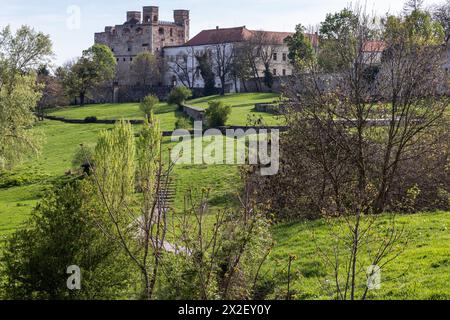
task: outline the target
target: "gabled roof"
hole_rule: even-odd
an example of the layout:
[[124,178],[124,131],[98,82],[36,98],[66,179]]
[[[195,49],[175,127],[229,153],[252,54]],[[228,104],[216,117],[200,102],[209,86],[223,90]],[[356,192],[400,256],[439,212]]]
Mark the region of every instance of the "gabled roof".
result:
[[214,44],[221,43],[229,43],[240,42],[244,41],[251,36],[251,32],[244,27],[237,27],[235,28],[229,28],[219,29],[219,28],[208,30],[203,30],[193,38],[184,45],[189,46],[194,46]]
[[[285,39],[289,36],[293,35],[293,33],[285,32],[261,31],[249,30],[244,26],[240,27],[230,28],[219,28],[207,30],[202,31],[184,45],[187,46],[193,46],[208,45],[222,43],[233,43],[246,41],[250,40],[252,36],[260,34],[264,36],[268,40],[274,44],[283,44]],[[315,35],[308,35],[315,45],[318,41],[318,37]]]
[[383,52],[386,48],[386,43],[382,41],[367,41],[363,46],[363,52]]

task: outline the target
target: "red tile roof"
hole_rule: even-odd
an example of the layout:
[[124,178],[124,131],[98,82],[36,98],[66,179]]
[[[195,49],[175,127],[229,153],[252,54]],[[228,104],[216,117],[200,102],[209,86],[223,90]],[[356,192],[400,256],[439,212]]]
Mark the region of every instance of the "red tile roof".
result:
[[[244,26],[240,27],[230,28],[219,28],[208,30],[203,30],[193,38],[184,45],[187,46],[191,46],[208,45],[220,43],[232,43],[241,42],[249,40],[252,36],[259,33],[264,33],[265,38],[272,40],[274,44],[283,44],[285,39],[290,36],[294,33],[286,32],[258,31],[253,30],[249,30]],[[318,45],[318,35],[308,34],[308,36],[313,43],[314,47]]]
[[363,46],[363,52],[383,52],[386,48],[386,43],[382,41],[367,41]]

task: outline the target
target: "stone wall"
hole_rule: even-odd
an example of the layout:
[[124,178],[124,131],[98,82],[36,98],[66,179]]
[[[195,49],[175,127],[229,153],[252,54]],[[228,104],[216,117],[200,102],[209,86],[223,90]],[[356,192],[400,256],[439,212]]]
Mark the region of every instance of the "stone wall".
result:
[[205,109],[197,107],[189,106],[185,105],[184,107],[183,105],[183,112],[189,117],[195,121],[202,121],[204,124],[205,120]]

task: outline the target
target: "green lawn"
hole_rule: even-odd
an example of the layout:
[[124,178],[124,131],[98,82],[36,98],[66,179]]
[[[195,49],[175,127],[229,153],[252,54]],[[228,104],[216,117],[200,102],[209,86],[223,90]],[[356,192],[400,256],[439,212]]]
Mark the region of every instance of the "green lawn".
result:
[[262,112],[256,112],[254,109],[255,103],[270,103],[279,99],[279,95],[268,93],[246,93],[244,94],[231,94],[223,97],[217,96],[206,97],[188,101],[189,105],[200,107],[206,109],[208,106],[208,102],[218,100],[222,101],[224,104],[232,107],[232,112],[228,120],[227,125],[247,125],[248,116],[262,117],[266,125],[279,125],[283,124],[283,120],[281,117]]
[[[380,291],[373,292],[373,298],[395,298],[406,299],[450,298],[450,213],[426,213],[410,216],[403,216],[399,219],[406,227],[409,232],[409,242],[405,252],[383,272],[383,276],[394,281],[385,283]],[[99,131],[113,126],[93,124],[66,124],[54,121],[45,121],[38,124],[36,129],[42,131],[46,138],[41,155],[36,159],[30,159],[14,171],[20,174],[40,177],[36,180],[20,187],[0,188],[0,243],[15,230],[21,227],[29,216],[33,207],[50,187],[53,181],[64,176],[71,167],[71,161],[80,144],[95,145]],[[292,253],[298,257],[293,266],[300,276],[293,285],[297,298],[322,299],[328,297],[321,293],[317,277],[326,271],[317,255],[311,234],[315,233],[322,245],[329,247],[327,227],[323,221],[279,225],[273,228],[276,245],[265,268],[265,273],[281,275],[285,274],[288,256]],[[211,188],[210,204],[213,211],[230,205],[232,197],[239,187],[239,175],[237,166],[178,165],[175,169],[174,176],[177,189],[175,209],[182,210],[184,193],[192,188],[198,191],[202,188]],[[246,124],[248,114],[262,115],[268,124],[278,124],[282,121],[271,115],[252,112],[256,102],[271,102],[278,97],[271,94],[243,94],[204,98],[188,101],[192,105],[206,108],[208,101],[219,99],[233,106],[233,112],[228,124],[241,125]],[[83,107],[70,107],[56,110],[51,114],[72,118],[83,118],[94,115],[100,119],[143,118],[136,104],[121,104],[119,105],[94,105]],[[174,130],[177,112],[175,108],[161,103],[158,108],[157,116],[162,122],[162,130]],[[164,139],[164,148],[166,152],[174,144],[168,139]],[[285,284],[282,277],[277,277],[277,283],[282,289]]]
[[[94,116],[101,120],[110,119],[124,119],[128,120],[135,119],[143,119],[143,115],[139,108],[139,103],[126,103],[124,104],[104,104],[80,106],[75,106],[60,108],[48,112],[49,115],[56,116],[60,116],[71,119],[83,119]],[[179,117],[183,114],[177,111],[177,107],[168,105],[164,103],[159,103],[155,111],[155,114],[160,123],[162,131],[171,131],[175,129],[175,123],[178,115]]]
[[[399,216],[396,221],[405,227],[406,235],[401,244],[404,245],[405,250],[399,257],[382,270],[382,285],[380,290],[371,291],[371,299],[450,299],[450,213],[438,212]],[[277,285],[286,287],[288,257],[293,254],[298,258],[293,263],[293,273],[297,275],[292,289],[296,291],[296,299],[325,299],[330,298],[321,288],[319,277],[322,282],[327,279],[333,282],[331,270],[326,268],[316,249],[318,244],[321,248],[329,249],[332,244],[328,226],[323,220],[313,222],[296,223],[279,225],[274,228],[274,234],[276,245],[271,255],[266,269],[272,273],[279,275]],[[379,222],[381,226],[387,221],[387,217],[382,217]]]
[[[267,113],[253,111],[255,103],[264,103],[276,101],[279,96],[275,94],[265,93],[249,93],[247,94],[231,94],[223,97],[217,96],[189,100],[186,104],[206,108],[209,102],[215,100],[223,101],[227,105],[232,106],[232,113],[228,121],[227,125],[246,125],[249,115],[263,118],[264,122],[268,125],[276,125],[284,123],[281,118]],[[87,105],[82,107],[78,106],[59,108],[55,110],[51,110],[48,114],[54,116],[60,116],[73,119],[84,119],[87,117],[95,116],[99,119],[142,119],[143,116],[139,109],[139,103],[128,103],[124,104],[109,104]],[[175,106],[170,106],[165,103],[160,103],[156,109],[156,117],[160,120],[161,126],[163,131],[170,131],[175,129],[176,118],[181,115]]]

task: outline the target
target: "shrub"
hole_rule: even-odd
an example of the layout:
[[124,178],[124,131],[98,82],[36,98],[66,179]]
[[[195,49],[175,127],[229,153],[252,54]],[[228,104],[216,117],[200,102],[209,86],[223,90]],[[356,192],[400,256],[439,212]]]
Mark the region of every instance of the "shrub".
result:
[[143,112],[147,119],[149,119],[152,112],[154,112],[154,110],[155,106],[159,103],[159,99],[157,96],[153,95],[149,95],[145,97],[144,98],[140,104],[140,110]]
[[93,158],[93,154],[94,154],[93,150],[94,149],[89,146],[81,146],[74,155],[72,161],[72,168],[76,169],[85,168],[89,168],[89,163],[92,167],[94,161]]
[[[120,297],[128,286],[130,272],[120,253],[120,249],[114,241],[110,241],[96,226],[94,215],[102,210],[94,196],[95,192],[92,186],[84,181],[74,180],[62,187],[55,187],[54,191],[47,195],[35,209],[33,215],[26,224],[27,228],[21,229],[8,238],[0,266],[0,278],[5,279],[1,289],[6,299],[55,299],[59,300],[72,299],[112,299]],[[82,290],[71,291],[67,289],[66,282],[68,278],[66,271],[69,265],[78,265],[82,270]]]
[[186,100],[192,97],[192,91],[186,87],[185,86],[181,86],[179,87],[175,87],[170,93],[168,97],[168,103],[172,105],[176,105],[181,109]]
[[211,101],[213,102],[209,102],[209,108],[207,109],[205,114],[209,127],[216,127],[225,126],[226,123],[231,113],[231,107],[229,106],[225,106],[222,101]]
[[178,117],[176,123],[175,122],[176,129],[191,129],[192,127],[192,122],[189,118],[183,117]]
[[28,172],[4,171],[0,171],[0,188],[7,188],[20,186],[24,186],[32,184],[47,178],[49,176],[40,172]]
[[90,117],[86,117],[84,120],[85,123],[96,123],[98,119],[96,118],[98,117],[92,116]]

